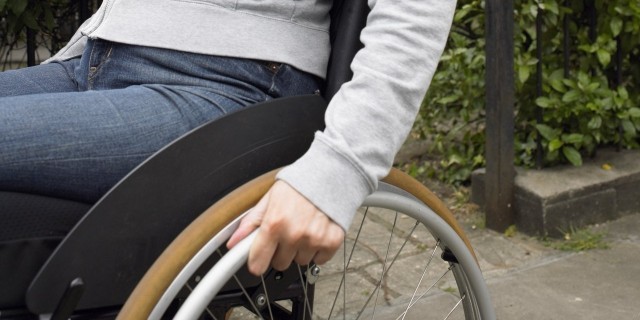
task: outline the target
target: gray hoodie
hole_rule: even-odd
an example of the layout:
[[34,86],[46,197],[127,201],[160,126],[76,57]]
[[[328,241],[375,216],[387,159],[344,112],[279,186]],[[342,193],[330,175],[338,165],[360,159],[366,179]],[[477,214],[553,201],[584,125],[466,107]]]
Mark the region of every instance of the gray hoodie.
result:
[[[278,173],[278,178],[287,182],[346,230],[350,225],[356,210],[367,195],[376,189],[378,180],[388,173],[395,154],[408,134],[437,65],[448,36],[456,0],[368,0],[371,11],[361,37],[365,47],[358,52],[351,66],[355,77],[344,85],[331,101],[325,116],[326,130],[317,133],[311,147],[304,156]],[[82,26],[66,47],[50,60],[68,59],[82,54],[87,37],[98,38],[124,43],[165,48],[199,53],[283,62],[322,77],[325,73],[330,48],[328,35],[330,0],[105,0],[97,13]]]

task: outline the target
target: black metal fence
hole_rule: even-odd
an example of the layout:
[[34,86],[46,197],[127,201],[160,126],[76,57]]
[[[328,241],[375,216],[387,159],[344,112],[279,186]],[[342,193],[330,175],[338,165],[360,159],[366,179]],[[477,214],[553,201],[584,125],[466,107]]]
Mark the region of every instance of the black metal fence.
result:
[[2,70],[34,65],[40,63],[60,49],[73,34],[80,24],[88,18],[99,6],[102,0],[30,0],[24,12],[20,13],[16,16],[9,16],[16,13],[10,8],[6,8],[0,17],[0,60]]
[[[570,28],[570,24],[571,14],[565,14],[562,23],[562,41],[563,69],[565,78],[570,78],[572,69],[571,62],[571,52],[576,49],[572,47],[572,36]],[[581,27],[587,28],[590,42],[595,44],[598,34],[597,25],[598,13],[594,0],[584,0],[584,11],[572,13],[574,15],[581,15],[584,24]],[[622,85],[623,77],[623,73],[622,42],[619,34],[616,38],[616,44],[617,48],[613,61],[613,67],[614,73],[610,77],[611,83],[616,87]],[[536,97],[543,96],[542,85],[543,87],[543,49],[545,45],[541,36],[536,37],[536,58],[538,62],[536,66]],[[544,165],[544,148],[542,144],[542,136],[539,135],[536,142],[537,146],[536,151],[536,167],[541,170]],[[545,11],[538,7],[536,19],[536,33],[541,35]],[[544,112],[543,108],[536,108],[536,122],[543,123]],[[618,150],[621,149],[623,138],[623,128],[620,122],[617,132],[619,136]],[[564,0],[563,6],[567,8],[571,5],[569,0]]]
[[[487,163],[486,192],[487,227],[498,230],[504,230],[515,221],[513,209],[514,177],[514,137],[513,133],[515,105],[514,56],[514,13],[513,8],[514,0],[486,0],[485,12],[486,16],[486,71],[486,104],[487,126],[486,159]],[[598,30],[598,26],[603,27],[599,20],[607,18],[612,13],[598,9],[596,0],[581,0],[580,11],[567,10],[562,16],[563,21],[558,21],[556,29],[561,38],[561,42],[555,52],[562,61],[561,66],[565,79],[575,78],[579,68],[575,56],[593,54],[580,49],[577,39],[577,31],[587,32],[588,43],[595,44],[600,36],[607,30]],[[611,57],[609,64],[598,71],[592,69],[585,71],[592,76],[605,75],[610,89],[615,90],[621,86],[637,87],[639,79],[633,79],[630,85],[631,67],[638,63],[640,55],[640,48],[629,48],[638,45],[628,43],[628,33],[625,38],[624,30],[612,39],[616,48],[609,52]],[[537,61],[535,72],[535,98],[544,97],[543,86],[548,85],[548,79],[544,79],[545,56],[545,49],[553,44],[545,42],[542,36],[547,11],[543,10],[539,4],[535,21],[535,54]],[[543,135],[538,134],[536,143],[535,164],[539,169],[544,166],[546,148],[543,144]],[[610,132],[616,136],[618,150],[622,147],[625,130],[622,119],[618,119]],[[546,110],[542,107],[536,107],[534,116],[537,124],[544,124]],[[562,11],[575,5],[578,1],[563,0],[557,3]],[[621,14],[620,20],[629,19]]]

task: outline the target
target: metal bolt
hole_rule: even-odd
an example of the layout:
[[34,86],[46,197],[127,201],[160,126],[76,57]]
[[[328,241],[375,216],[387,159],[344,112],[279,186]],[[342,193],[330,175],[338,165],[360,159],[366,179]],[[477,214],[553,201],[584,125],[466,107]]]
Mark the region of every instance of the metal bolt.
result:
[[319,276],[321,270],[319,266],[315,265],[312,265],[314,266],[308,268],[306,272],[306,274],[307,282],[310,284],[316,284],[314,283],[318,280]]
[[267,302],[267,300],[264,294],[261,294],[257,296],[256,300],[257,306],[261,308],[265,306]]
[[320,273],[320,267],[319,267],[316,265],[311,268],[311,275],[314,276],[318,276]]

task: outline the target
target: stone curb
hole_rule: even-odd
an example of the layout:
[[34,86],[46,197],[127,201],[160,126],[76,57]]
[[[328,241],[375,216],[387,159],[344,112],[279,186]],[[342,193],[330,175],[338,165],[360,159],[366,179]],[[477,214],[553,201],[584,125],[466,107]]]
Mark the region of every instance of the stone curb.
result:
[[[640,209],[640,150],[626,150],[618,152],[608,149],[598,151],[596,158],[586,160],[582,167],[564,166],[538,170],[516,168],[514,203],[516,226],[518,230],[530,235],[558,237],[572,228],[580,228],[586,225],[604,222],[617,218],[629,213],[636,212]],[[484,168],[472,173],[472,182],[471,201],[483,207],[485,202]]]

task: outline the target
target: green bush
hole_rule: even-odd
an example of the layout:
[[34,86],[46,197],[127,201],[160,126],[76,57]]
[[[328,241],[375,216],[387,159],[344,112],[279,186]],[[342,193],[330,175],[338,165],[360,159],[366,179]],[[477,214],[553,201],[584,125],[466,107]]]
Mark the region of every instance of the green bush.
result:
[[[565,7],[558,0],[515,0],[515,33],[516,124],[515,133],[516,165],[531,167],[535,165],[536,139],[541,135],[545,166],[567,163],[580,166],[584,157],[592,156],[600,146],[615,145],[636,149],[639,145],[640,116],[639,99],[640,63],[640,3],[626,0],[601,0],[569,1],[570,7]],[[467,181],[472,170],[484,165],[485,90],[484,85],[485,42],[484,0],[459,0],[450,39],[415,126],[415,133],[432,141],[431,152],[439,155],[438,161],[427,164],[430,173],[444,181],[455,183]],[[543,16],[542,39],[542,96],[536,98],[536,41],[535,22],[539,6]],[[569,20],[570,42],[569,77],[564,77],[563,42],[563,20],[566,14]],[[589,33],[586,3],[593,5],[597,14],[596,33]],[[621,42],[619,56],[622,62],[622,79],[617,80],[615,59],[618,50],[617,39]],[[535,111],[542,107],[543,121],[537,124]]]

